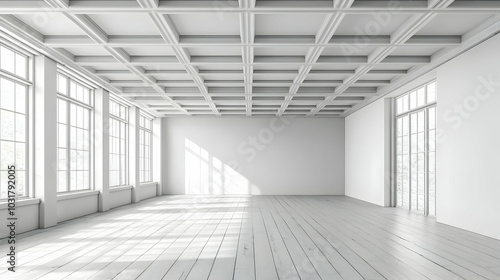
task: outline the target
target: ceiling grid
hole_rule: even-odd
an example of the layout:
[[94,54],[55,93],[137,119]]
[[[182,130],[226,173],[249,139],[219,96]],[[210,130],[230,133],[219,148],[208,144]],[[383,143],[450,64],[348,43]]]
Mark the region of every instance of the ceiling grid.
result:
[[156,116],[249,117],[270,116],[345,117],[447,61],[500,31],[500,1],[442,0],[391,1],[367,0],[227,0],[223,1],[131,0],[97,1],[91,0],[23,0],[19,1],[0,1],[0,29],[5,32],[25,30],[21,37],[66,66],[72,68]]

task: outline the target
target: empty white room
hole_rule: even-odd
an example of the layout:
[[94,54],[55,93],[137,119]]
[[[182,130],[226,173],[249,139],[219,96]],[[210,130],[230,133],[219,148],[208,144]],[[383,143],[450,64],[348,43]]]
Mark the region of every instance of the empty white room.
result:
[[105,279],[177,280],[378,279],[500,279],[500,1],[446,0],[75,0],[0,0],[0,280]]

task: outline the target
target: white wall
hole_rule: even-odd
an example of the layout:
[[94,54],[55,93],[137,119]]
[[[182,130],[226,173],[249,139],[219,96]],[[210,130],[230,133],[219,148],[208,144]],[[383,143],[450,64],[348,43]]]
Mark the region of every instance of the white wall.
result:
[[303,118],[289,119],[267,118],[164,118],[162,123],[164,131],[163,151],[168,157],[164,168],[165,180],[162,194],[255,194],[272,195],[276,194],[291,195],[319,194],[340,195],[344,194],[344,120],[328,118]]
[[345,195],[375,204],[383,206],[390,206],[390,117],[389,113],[390,105],[390,101],[385,99],[380,99],[352,115],[348,116],[345,121],[345,170]]
[[498,50],[500,45],[500,36],[498,35],[442,66],[437,72],[438,100],[438,127],[442,130],[441,135],[438,139],[437,152],[437,221],[496,238],[500,239],[500,130],[500,54]]

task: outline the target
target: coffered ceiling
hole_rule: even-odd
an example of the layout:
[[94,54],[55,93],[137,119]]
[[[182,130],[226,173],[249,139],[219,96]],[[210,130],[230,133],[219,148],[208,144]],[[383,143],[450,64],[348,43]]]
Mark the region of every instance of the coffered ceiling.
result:
[[69,67],[76,69],[101,85],[157,116],[280,116],[284,115],[344,117],[443,63],[500,31],[500,1],[460,1],[456,0],[402,1],[315,0],[311,1],[283,0],[198,1],[118,0],[113,1],[79,0],[46,0],[42,1],[0,1],[0,27],[3,32],[11,33]]

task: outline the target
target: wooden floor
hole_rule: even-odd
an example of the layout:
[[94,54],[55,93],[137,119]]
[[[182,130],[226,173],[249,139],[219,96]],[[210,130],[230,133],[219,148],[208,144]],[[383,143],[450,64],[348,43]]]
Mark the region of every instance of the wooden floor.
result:
[[[500,279],[500,241],[436,223],[434,219],[424,217],[399,209],[378,207],[343,196],[225,196],[221,197],[167,196],[155,198],[131,205],[65,222],[53,228],[18,235],[18,269],[15,274],[6,271],[6,263],[2,260],[0,279],[147,279],[212,279],[216,280],[233,279],[478,279]],[[4,238],[0,243],[0,252],[5,257],[7,246]]]

